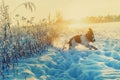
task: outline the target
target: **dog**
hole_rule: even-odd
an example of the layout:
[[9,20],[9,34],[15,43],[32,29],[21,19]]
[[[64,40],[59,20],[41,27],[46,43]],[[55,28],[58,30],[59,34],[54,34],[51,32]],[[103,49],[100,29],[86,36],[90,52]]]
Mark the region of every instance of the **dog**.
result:
[[83,45],[90,49],[91,51],[91,49],[98,50],[97,48],[92,45],[89,44],[91,41],[92,43],[95,42],[95,39],[93,31],[91,28],[89,28],[86,34],[77,35],[71,38],[68,43],[69,45],[69,49],[73,48],[77,45],[75,44],[79,44],[78,43]]

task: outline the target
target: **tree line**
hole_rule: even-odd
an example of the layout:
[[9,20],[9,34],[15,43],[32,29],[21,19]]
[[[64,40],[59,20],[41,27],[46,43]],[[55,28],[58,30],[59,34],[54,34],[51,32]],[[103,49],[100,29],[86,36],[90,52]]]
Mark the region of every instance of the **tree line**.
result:
[[119,22],[120,20],[120,14],[118,15],[113,15],[99,16],[90,16],[86,17],[81,21],[88,23],[98,23],[111,22]]

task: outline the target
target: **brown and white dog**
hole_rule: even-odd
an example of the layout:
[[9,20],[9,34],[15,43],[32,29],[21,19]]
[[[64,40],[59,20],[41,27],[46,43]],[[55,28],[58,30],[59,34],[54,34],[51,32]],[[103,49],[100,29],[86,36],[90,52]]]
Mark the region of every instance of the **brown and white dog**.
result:
[[89,28],[88,32],[85,34],[81,35],[77,35],[71,38],[68,43],[69,45],[69,49],[73,48],[77,45],[76,44],[80,43],[80,44],[84,45],[91,50],[92,49],[98,50],[97,49],[97,48],[89,44],[91,42],[95,42],[94,34],[91,28]]

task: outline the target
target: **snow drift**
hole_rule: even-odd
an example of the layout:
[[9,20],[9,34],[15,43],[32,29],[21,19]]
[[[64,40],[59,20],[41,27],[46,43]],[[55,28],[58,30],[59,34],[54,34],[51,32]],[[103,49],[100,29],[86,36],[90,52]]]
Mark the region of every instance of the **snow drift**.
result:
[[[94,24],[93,26],[95,33],[96,39],[96,43],[94,43],[92,44],[99,48],[99,50],[94,50],[82,49],[78,48],[70,50],[62,51],[61,49],[57,48],[53,48],[51,47],[47,50],[41,55],[36,55],[32,57],[25,59],[20,60],[18,65],[16,68],[17,71],[15,72],[11,69],[10,73],[5,80],[120,80],[120,31],[119,33],[120,28],[118,25],[118,23],[114,23],[109,24],[105,24],[105,26],[101,25],[100,27],[98,24],[96,28]],[[116,26],[113,28],[112,26]],[[1,79],[2,79],[1,75],[0,78]],[[109,26],[109,29],[108,27]]]

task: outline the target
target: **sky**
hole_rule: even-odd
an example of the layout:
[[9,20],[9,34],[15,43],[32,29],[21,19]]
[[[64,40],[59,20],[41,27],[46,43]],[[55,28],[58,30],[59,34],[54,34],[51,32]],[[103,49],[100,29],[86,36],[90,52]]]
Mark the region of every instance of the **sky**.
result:
[[[4,3],[9,5],[9,9],[12,15],[18,14],[23,15],[25,15],[30,16],[28,15],[36,16],[38,18],[44,18],[48,17],[49,13],[53,16],[57,13],[55,12],[61,12],[61,13],[65,19],[78,19],[88,16],[97,16],[101,15],[116,14],[120,14],[120,0],[3,0],[6,2]],[[36,6],[36,11],[32,13],[31,13],[23,8],[22,6],[17,9],[14,13],[12,12],[15,8],[16,7],[21,4],[27,1],[30,1],[34,3]]]

